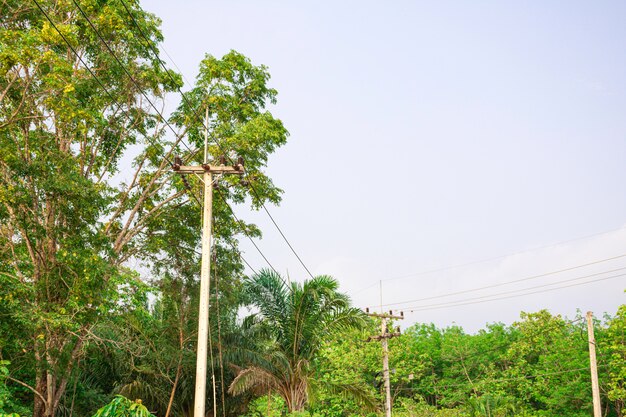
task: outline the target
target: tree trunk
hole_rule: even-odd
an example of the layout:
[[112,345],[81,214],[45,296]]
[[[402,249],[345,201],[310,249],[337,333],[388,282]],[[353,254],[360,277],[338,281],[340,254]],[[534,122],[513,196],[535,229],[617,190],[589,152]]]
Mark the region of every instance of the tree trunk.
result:
[[164,417],[169,417],[173,403],[178,383],[182,369],[182,360],[183,352],[181,351],[179,358],[175,379],[171,390],[170,397],[168,403],[167,409]]
[[306,405],[308,400],[306,383],[301,382],[289,388],[289,401],[287,401],[288,411],[291,412],[296,412],[303,411]]
[[[35,394],[35,398],[33,410],[33,417],[54,417],[59,406],[61,399],[65,393],[73,367],[79,358],[86,335],[84,330],[78,337],[68,359],[68,363],[63,370],[60,369],[57,360],[46,354],[42,355],[40,351],[35,350],[35,356],[37,364],[36,384],[35,389],[41,395]],[[65,341],[53,343],[50,345],[59,346],[70,342]],[[50,340],[55,338],[51,335],[46,335]],[[36,346],[43,347],[41,343],[36,343]]]
[[[34,398],[33,417],[42,417],[45,415],[47,404],[38,394],[34,394]],[[35,390],[43,396],[43,398],[46,398],[46,389],[45,374],[37,372]]]

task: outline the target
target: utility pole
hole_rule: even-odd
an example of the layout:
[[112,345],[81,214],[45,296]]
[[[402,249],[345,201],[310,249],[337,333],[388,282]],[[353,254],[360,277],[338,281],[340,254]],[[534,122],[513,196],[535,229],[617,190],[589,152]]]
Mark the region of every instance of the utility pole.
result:
[[[194,406],[194,417],[205,417],[207,358],[208,327],[210,286],[210,262],[212,219],[212,207],[213,175],[235,174],[242,175],[244,171],[243,158],[238,158],[238,164],[230,166],[225,165],[226,159],[222,157],[219,165],[211,165],[207,163],[206,140],[205,142],[204,164],[197,166],[183,166],[181,158],[175,157],[173,169],[177,174],[189,174],[201,176],[204,184],[203,212],[202,223],[202,246],[199,315],[196,374]],[[214,415],[217,412],[214,404]],[[211,381],[215,386],[215,380]]]
[[399,315],[394,315],[392,311],[389,311],[389,314],[381,313],[370,313],[368,308],[365,313],[372,317],[377,317],[381,319],[381,335],[368,337],[367,341],[379,340],[381,341],[383,356],[383,375],[385,394],[385,417],[391,417],[391,396],[389,370],[389,362],[388,339],[402,335],[398,326],[395,332],[388,330],[388,319],[404,319],[404,315],[402,311]]
[[590,366],[592,385],[593,405],[594,417],[601,417],[601,406],[599,388],[595,347],[596,346],[595,341],[593,323],[593,315],[590,310],[586,315],[587,320],[588,338],[589,344]]

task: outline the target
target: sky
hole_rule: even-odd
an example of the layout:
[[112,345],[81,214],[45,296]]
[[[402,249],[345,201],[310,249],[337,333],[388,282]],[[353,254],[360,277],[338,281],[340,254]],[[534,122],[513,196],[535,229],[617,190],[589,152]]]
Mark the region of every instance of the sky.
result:
[[[626,2],[536,1],[458,1],[189,1],[143,0],[142,6],[162,19],[164,59],[192,83],[204,54],[220,57],[233,48],[270,69],[270,86],[279,90],[278,103],[270,109],[290,131],[289,143],[271,156],[267,171],[284,193],[282,204],[268,209],[313,275],[331,274],[358,307],[380,307],[382,290],[383,308],[406,312],[403,328],[419,322],[432,322],[441,327],[457,324],[472,333],[492,322],[512,323],[525,312],[543,309],[574,319],[576,311],[613,314],[626,299],[626,249],[626,24]],[[266,215],[242,206],[236,209],[240,217],[259,224],[265,235],[258,244],[271,263],[292,281],[309,278]],[[254,249],[242,239],[243,256],[257,269],[266,266]],[[167,102],[170,112],[176,105],[174,97]]]

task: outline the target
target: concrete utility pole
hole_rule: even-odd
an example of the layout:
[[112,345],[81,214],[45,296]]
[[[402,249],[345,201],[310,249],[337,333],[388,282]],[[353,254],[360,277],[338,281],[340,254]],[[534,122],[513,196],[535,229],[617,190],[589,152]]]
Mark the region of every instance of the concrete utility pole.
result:
[[590,366],[592,385],[593,405],[594,417],[602,417],[601,408],[598,376],[597,371],[597,365],[595,347],[595,341],[593,323],[593,315],[590,310],[586,315],[587,320],[588,338],[589,344]]
[[367,341],[380,340],[381,342],[383,354],[383,374],[385,393],[385,417],[391,417],[391,392],[390,388],[389,365],[388,338],[390,339],[401,335],[399,327],[393,332],[388,332],[388,319],[403,319],[404,315],[401,311],[401,315],[393,315],[393,311],[389,311],[389,314],[379,313],[370,313],[368,308],[366,312],[369,316],[381,318],[381,334],[377,336],[368,337]]
[[189,174],[202,175],[204,187],[202,234],[201,280],[200,287],[197,357],[194,408],[194,417],[205,417],[207,358],[208,326],[210,286],[210,257],[211,243],[213,174],[235,174],[242,175],[244,171],[243,161],[240,157],[237,164],[232,166],[223,165],[226,159],[222,158],[220,165],[211,165],[207,163],[207,155],[205,146],[205,163],[200,166],[183,166],[180,158],[176,156],[173,170],[180,174]]

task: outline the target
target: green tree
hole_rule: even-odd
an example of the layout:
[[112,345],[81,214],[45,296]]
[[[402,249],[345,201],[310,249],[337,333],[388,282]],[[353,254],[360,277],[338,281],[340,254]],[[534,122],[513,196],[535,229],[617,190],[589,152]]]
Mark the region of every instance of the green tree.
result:
[[[135,279],[121,265],[137,253],[138,245],[130,245],[131,239],[145,229],[141,227],[151,216],[141,203],[150,198],[155,208],[169,204],[172,200],[157,195],[164,187],[163,175],[154,175],[161,164],[157,160],[159,153],[150,145],[137,158],[144,163],[132,183],[113,187],[111,179],[125,150],[142,140],[162,138],[162,130],[155,127],[157,116],[146,111],[137,91],[123,74],[121,67],[103,49],[75,6],[69,2],[40,2],[57,26],[59,33],[34,4],[8,0],[2,4],[0,37],[3,47],[0,53],[1,90],[0,115],[0,215],[2,226],[2,263],[10,266],[3,273],[3,296],[19,295],[21,307],[10,312],[29,337],[20,340],[17,348],[32,351],[33,378],[31,388],[34,393],[34,416],[54,416],[95,323],[110,310],[118,308],[118,287]],[[82,5],[147,94],[157,97],[179,85],[178,76],[172,82],[123,23],[121,6],[116,2],[101,4],[83,1]],[[157,18],[142,13],[142,23],[151,39],[161,39]],[[112,94],[106,95],[72,49],[93,68]]]
[[560,316],[553,316],[546,309],[535,313],[521,313],[522,320],[513,325],[519,332],[519,338],[511,344],[506,354],[510,365],[503,374],[504,380],[501,388],[536,410],[540,410],[547,416],[580,416],[589,415],[591,408],[588,392],[588,354],[586,337],[582,336],[582,321],[579,321],[579,326],[573,326]]
[[311,411],[316,415],[331,417],[353,415],[362,415],[364,410],[361,396],[357,397],[350,396],[348,390],[336,389],[340,387],[359,387],[361,391],[370,393],[370,402],[375,401],[375,404],[382,404],[382,398],[376,386],[382,386],[380,375],[381,363],[381,352],[379,343],[365,341],[370,335],[381,330],[372,319],[366,328],[358,328],[343,332],[324,342],[314,363],[316,373],[313,384],[317,388],[311,401]]
[[[201,139],[201,118],[197,117],[210,103],[210,136],[220,138],[220,147],[213,143],[209,154],[214,159],[228,150],[244,156],[255,193],[242,186],[223,190],[216,202],[216,255],[220,263],[224,314],[232,313],[236,289],[243,268],[237,254],[235,234],[245,231],[253,236],[261,234],[254,226],[233,220],[225,201],[243,202],[249,196],[255,205],[279,201],[281,192],[262,171],[269,153],[286,142],[287,130],[263,107],[275,100],[276,91],[267,86],[268,72],[234,51],[222,59],[206,56],[197,83],[172,119],[180,131],[172,136],[160,115],[146,102],[149,98],[158,108],[164,95],[181,87],[180,76],[164,68],[152,52],[162,38],[159,18],[142,10],[135,1],[127,1],[128,11],[120,1],[37,1],[52,23],[34,3],[10,0],[0,6],[0,238],[0,307],[3,318],[0,328],[0,353],[17,365],[15,377],[30,391],[34,417],[54,416],[65,401],[69,385],[80,393],[81,367],[87,351],[101,345],[98,333],[110,319],[138,307],[133,298],[141,284],[137,273],[128,268],[129,262],[141,261],[152,269],[157,285],[161,278],[183,282],[189,295],[196,291],[195,275],[198,269],[199,217],[196,203],[188,204],[197,182],[191,179],[192,192],[169,169],[169,161],[178,153],[187,161],[200,161],[195,150]],[[193,311],[194,296],[188,296],[181,311]],[[178,365],[164,371],[174,381]],[[129,10],[144,36],[139,36]],[[186,133],[190,150],[181,144]],[[171,338],[174,347],[180,348],[178,338]],[[166,294],[166,281],[157,288]],[[193,340],[184,347],[192,351]],[[195,320],[187,314],[183,320]]]
[[615,410],[618,417],[624,416],[624,408],[626,401],[626,304],[619,307],[616,315],[607,322],[606,339],[600,346],[607,353],[601,359],[608,370],[608,379],[606,383],[607,389],[607,398],[614,403]]
[[285,400],[288,411],[302,411],[308,401],[315,371],[314,362],[326,340],[330,339],[336,332],[364,326],[368,318],[359,310],[351,307],[347,296],[338,292],[338,283],[329,276],[317,276],[301,284],[293,281],[290,286],[276,273],[264,270],[244,283],[244,294],[248,297],[249,305],[259,311],[246,318],[244,326],[248,334],[262,337],[261,342],[256,344],[257,351],[246,351],[247,362],[245,367],[239,371],[229,388],[233,394],[239,394],[256,389],[261,393],[275,392]]

